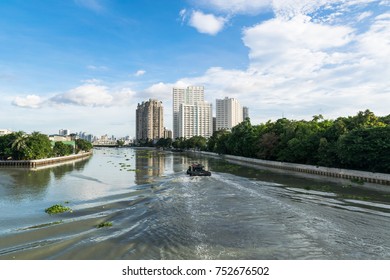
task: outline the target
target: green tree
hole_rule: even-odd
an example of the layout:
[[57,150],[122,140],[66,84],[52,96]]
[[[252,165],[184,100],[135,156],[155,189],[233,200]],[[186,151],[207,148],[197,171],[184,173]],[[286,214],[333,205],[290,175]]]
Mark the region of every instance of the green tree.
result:
[[223,154],[227,153],[227,148],[226,143],[231,133],[227,130],[218,130],[220,131],[215,131],[212,136],[208,139],[207,146],[208,151],[214,152],[216,153]]
[[156,142],[155,146],[159,148],[170,148],[172,144],[172,139],[170,138],[161,138]]
[[194,136],[186,140],[186,147],[188,148],[202,150],[206,150],[207,146],[207,139],[201,136]]
[[76,153],[83,151],[87,152],[91,150],[92,150],[93,146],[92,143],[89,142],[83,139],[78,139],[75,141],[76,145]]
[[27,145],[29,149],[29,153],[27,157],[27,159],[39,159],[48,158],[53,156],[53,152],[51,142],[48,137],[47,135],[42,134],[39,132],[33,132],[27,139],[26,145]]
[[187,147],[186,139],[183,137],[177,137],[173,143],[172,142],[172,146],[176,149],[186,149]]
[[255,151],[255,131],[251,124],[250,119],[248,118],[242,122],[234,127],[233,127],[226,144],[227,146],[228,152],[234,155],[242,156],[247,157],[255,157],[256,152]]
[[63,143],[64,142],[59,141],[57,142],[55,142],[53,149],[53,154],[56,156],[65,156],[69,155],[73,153],[73,148],[71,145]]
[[338,144],[338,154],[343,167],[347,168],[372,171],[373,172],[379,172],[390,173],[390,126],[385,127],[373,127],[356,129],[340,137]]
[[124,146],[125,142],[122,140],[117,140],[117,145],[120,147]]
[[12,136],[14,135],[10,134],[8,134],[6,135],[0,136],[0,159],[3,160],[10,158],[12,158],[13,151],[12,150],[11,146],[13,141]]
[[260,138],[258,142],[258,150],[256,154],[259,158],[267,160],[276,160],[276,151],[280,140],[278,135],[274,132],[268,132],[263,134]]
[[12,136],[12,141],[11,145],[12,151],[12,157],[17,160],[21,160],[30,158],[31,156],[31,151],[27,144],[29,136],[24,132],[22,131],[17,131],[19,132],[12,133],[11,138]]
[[390,126],[390,113],[389,115],[382,117],[378,117],[378,120],[382,123],[383,123],[388,126],[389,124]]

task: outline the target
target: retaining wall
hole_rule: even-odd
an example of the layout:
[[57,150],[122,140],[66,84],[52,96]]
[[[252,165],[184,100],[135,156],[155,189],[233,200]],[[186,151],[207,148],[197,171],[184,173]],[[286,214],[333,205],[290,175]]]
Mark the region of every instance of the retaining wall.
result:
[[199,152],[199,153],[228,160],[244,162],[274,168],[298,172],[311,174],[331,177],[347,179],[361,181],[378,184],[386,185],[390,185],[390,174],[360,171],[345,169],[324,167],[308,165],[264,160],[237,156],[227,155],[218,155],[214,153],[206,152]]
[[86,158],[92,155],[92,151],[89,152],[81,153],[67,156],[50,158],[35,160],[10,160],[0,161],[0,167],[13,167],[32,168],[36,168],[42,166],[56,164],[64,162],[66,162],[78,159]]

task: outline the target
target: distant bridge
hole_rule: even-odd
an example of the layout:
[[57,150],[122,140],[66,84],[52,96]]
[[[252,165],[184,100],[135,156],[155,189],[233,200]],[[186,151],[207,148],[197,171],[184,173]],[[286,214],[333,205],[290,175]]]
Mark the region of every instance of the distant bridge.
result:
[[94,147],[118,147],[120,146],[116,143],[104,143],[94,142],[96,143],[92,143]]

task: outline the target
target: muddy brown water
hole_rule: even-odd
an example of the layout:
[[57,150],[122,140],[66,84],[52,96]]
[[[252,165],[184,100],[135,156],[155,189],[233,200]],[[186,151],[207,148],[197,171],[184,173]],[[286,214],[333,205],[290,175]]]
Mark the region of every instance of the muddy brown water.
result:
[[[22,169],[0,169],[0,259],[215,259],[390,259],[390,190],[368,188],[343,181],[332,182],[322,178],[301,178],[290,174],[234,164],[222,160],[206,157],[152,150],[103,148],[96,150],[90,159],[34,171]],[[212,172],[212,177],[188,177],[185,173],[187,166],[194,162],[199,162]],[[45,209],[56,204],[68,207],[73,211],[54,215],[45,214]],[[110,222],[112,226],[98,227],[103,222]]]

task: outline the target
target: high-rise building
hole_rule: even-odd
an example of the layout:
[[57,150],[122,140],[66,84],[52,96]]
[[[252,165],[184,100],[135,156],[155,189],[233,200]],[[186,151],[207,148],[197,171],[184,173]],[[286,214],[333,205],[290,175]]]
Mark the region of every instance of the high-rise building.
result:
[[173,90],[173,139],[176,139],[178,137],[185,137],[179,134],[179,128],[180,104],[184,104],[193,105],[200,102],[204,102],[204,86],[189,86],[186,88],[178,88],[174,87]]
[[136,138],[139,142],[139,140],[150,140],[159,139],[164,137],[163,107],[162,102],[154,99],[149,99],[149,101],[143,102],[137,106],[136,113]]
[[243,121],[243,109],[238,100],[234,98],[225,97],[224,99],[216,99],[216,131],[224,129],[230,130],[237,125]]
[[66,136],[70,135],[70,130],[68,129],[60,129],[59,131],[59,135]]
[[249,118],[249,108],[247,107],[243,107],[243,120],[246,120],[244,119]]
[[204,101],[202,102],[195,102],[195,104],[186,104],[184,103],[180,104],[179,113],[179,129],[178,133],[179,137],[183,137],[187,139],[196,136],[202,136],[206,138],[211,137],[213,132],[212,127],[212,105],[209,103]]
[[169,138],[173,139],[172,138],[173,134],[172,136],[172,131],[166,128],[164,128],[164,137],[165,139]]

